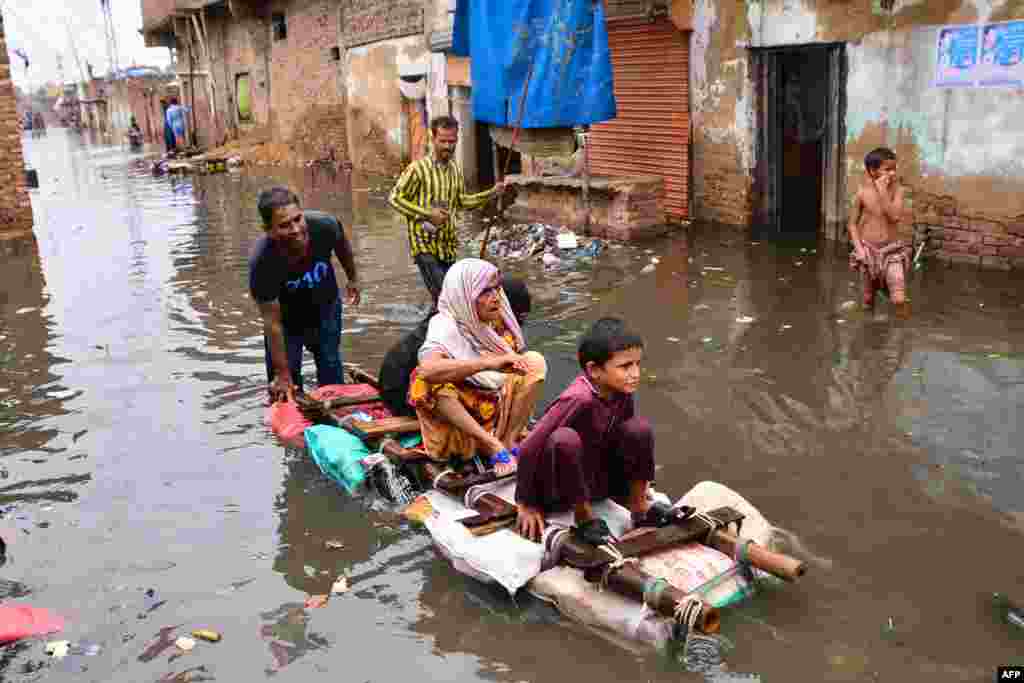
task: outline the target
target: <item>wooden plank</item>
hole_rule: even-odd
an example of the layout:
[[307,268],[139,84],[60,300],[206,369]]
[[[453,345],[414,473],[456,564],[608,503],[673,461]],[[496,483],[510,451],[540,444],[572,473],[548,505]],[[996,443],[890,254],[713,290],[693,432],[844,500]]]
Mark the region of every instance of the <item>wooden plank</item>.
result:
[[419,431],[419,423],[417,418],[413,417],[391,417],[370,421],[350,420],[345,422],[349,422],[357,429],[370,437],[381,436],[388,434],[399,434],[414,433]]
[[[691,517],[679,523],[644,531],[638,534],[630,535],[615,544],[615,548],[625,557],[635,557],[665,548],[703,540],[708,536],[708,524],[696,517]],[[593,546],[581,542],[570,536],[566,542],[564,558],[567,564],[576,568],[585,570],[603,566],[611,562],[613,558],[607,553]],[[706,513],[723,524],[735,523],[743,519],[743,515],[730,507],[721,507]]]

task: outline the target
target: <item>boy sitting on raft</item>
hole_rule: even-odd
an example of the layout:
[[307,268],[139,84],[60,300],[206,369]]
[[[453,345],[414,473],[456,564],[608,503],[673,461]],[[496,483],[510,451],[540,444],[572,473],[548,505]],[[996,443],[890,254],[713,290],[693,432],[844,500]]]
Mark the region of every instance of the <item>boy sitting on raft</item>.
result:
[[639,386],[643,341],[617,318],[604,318],[595,322],[579,343],[578,358],[582,372],[551,405],[519,447],[516,495],[519,533],[528,539],[539,541],[543,532],[546,514],[573,510],[577,533],[581,539],[596,545],[606,543],[612,537],[607,524],[593,513],[591,503],[610,497],[629,508],[636,526],[661,526],[672,522],[673,509],[663,504],[652,504],[648,499],[649,486],[654,476],[654,445],[652,429],[648,420],[635,414],[633,395]]

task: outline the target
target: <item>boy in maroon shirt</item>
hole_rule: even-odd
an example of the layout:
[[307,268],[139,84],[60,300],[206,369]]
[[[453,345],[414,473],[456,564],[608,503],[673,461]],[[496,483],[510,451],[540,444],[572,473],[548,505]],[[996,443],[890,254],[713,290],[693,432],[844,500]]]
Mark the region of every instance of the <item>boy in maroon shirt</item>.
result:
[[608,541],[611,535],[606,523],[594,515],[591,503],[610,497],[629,508],[636,526],[661,526],[672,522],[673,510],[664,504],[652,504],[648,499],[649,486],[654,476],[654,446],[652,429],[647,419],[635,415],[633,395],[639,386],[643,341],[617,318],[604,318],[597,321],[583,337],[579,346],[578,357],[582,372],[551,405],[519,447],[516,496],[518,512],[517,528],[522,536],[540,541],[546,514],[573,510],[577,533],[583,540],[599,545]]

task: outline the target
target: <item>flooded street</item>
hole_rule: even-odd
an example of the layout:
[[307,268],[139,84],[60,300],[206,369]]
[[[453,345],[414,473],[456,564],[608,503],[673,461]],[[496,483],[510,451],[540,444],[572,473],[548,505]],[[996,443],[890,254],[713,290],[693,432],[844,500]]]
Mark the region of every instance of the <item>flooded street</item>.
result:
[[[429,304],[399,221],[384,201],[385,181],[296,175],[260,176],[254,173],[152,177],[148,158],[52,128],[46,138],[25,138],[27,162],[39,170],[41,188],[33,193],[37,240],[0,240],[0,529],[11,541],[0,579],[23,583],[21,603],[54,609],[69,620],[61,639],[102,645],[99,655],[50,660],[37,639],[0,649],[0,679],[5,681],[394,680],[594,681],[702,680],[664,657],[629,654],[533,605],[519,603],[460,576],[436,557],[425,532],[406,526],[391,509],[344,496],[302,453],[281,448],[264,424],[266,392],[261,321],[247,290],[247,255],[261,232],[255,194],[276,180],[293,184],[308,207],[335,212],[349,226],[365,289],[362,305],[345,310],[344,358],[375,370],[388,347],[421,318]],[[657,429],[658,488],[678,497],[698,481],[713,479],[734,488],[795,538],[811,569],[802,583],[766,593],[725,615],[729,668],[771,681],[990,681],[997,665],[1024,664],[1024,635],[997,621],[987,599],[996,590],[1024,603],[1024,277],[928,264],[910,283],[912,317],[896,320],[884,301],[873,314],[856,309],[857,283],[831,243],[758,243],[741,233],[696,226],[688,233],[637,247],[612,248],[575,269],[545,271],[538,262],[509,266],[527,278],[535,303],[525,334],[551,365],[545,401],[556,395],[575,374],[575,338],[588,323],[605,314],[625,317],[646,339],[645,383],[638,401]],[[150,644],[164,627],[219,629],[225,639],[184,654],[172,647],[154,656]],[[327,593],[338,574],[347,574],[353,590],[322,609],[302,610],[307,594]]]

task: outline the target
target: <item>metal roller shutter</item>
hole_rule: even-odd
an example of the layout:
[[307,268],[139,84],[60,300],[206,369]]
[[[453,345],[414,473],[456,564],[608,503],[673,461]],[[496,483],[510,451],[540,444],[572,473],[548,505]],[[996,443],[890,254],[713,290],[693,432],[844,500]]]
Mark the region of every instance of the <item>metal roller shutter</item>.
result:
[[689,106],[689,33],[680,32],[667,18],[661,18],[652,23],[644,18],[608,22],[608,31],[618,115],[615,120],[592,126],[590,158],[592,174],[603,176],[658,175],[665,179],[664,207],[669,218],[684,219],[689,217],[689,147],[690,129]]

